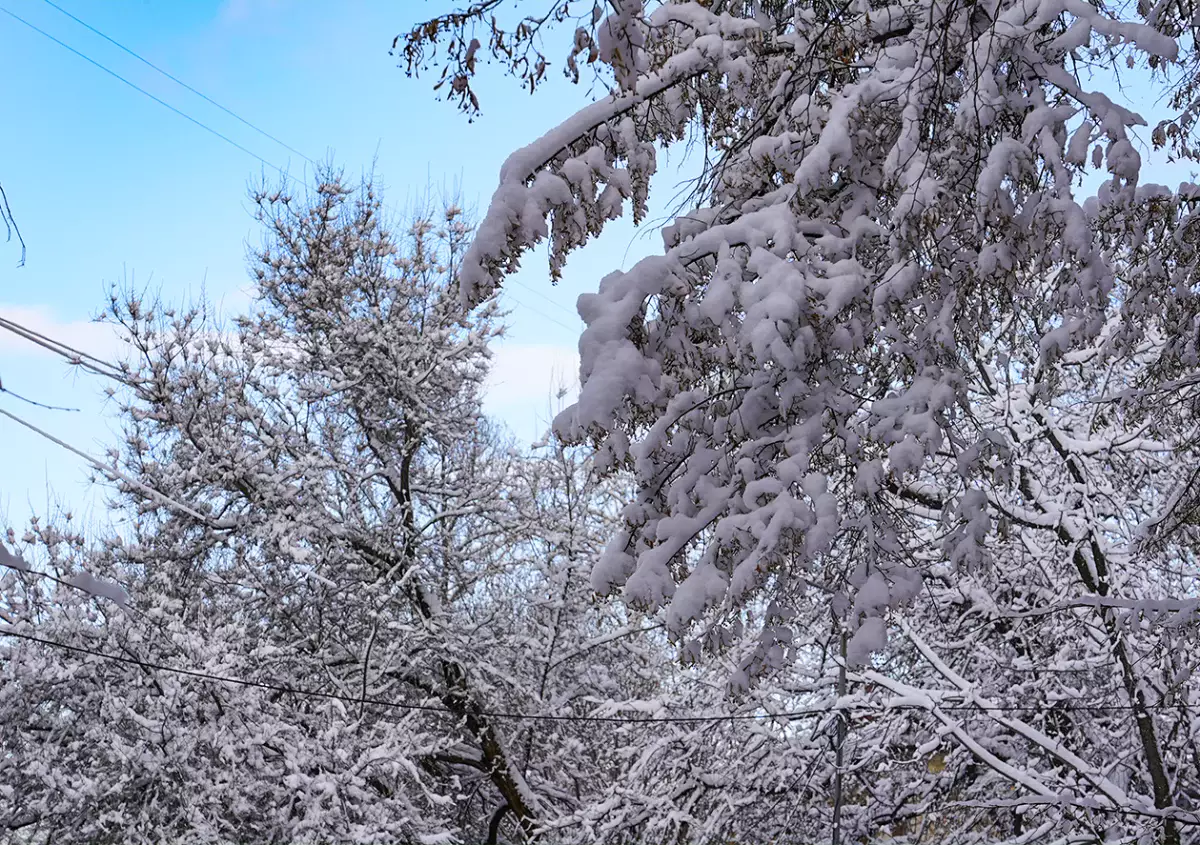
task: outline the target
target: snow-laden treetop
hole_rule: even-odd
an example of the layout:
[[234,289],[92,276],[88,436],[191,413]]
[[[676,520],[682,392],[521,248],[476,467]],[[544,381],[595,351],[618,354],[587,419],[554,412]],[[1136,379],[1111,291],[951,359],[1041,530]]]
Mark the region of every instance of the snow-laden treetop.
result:
[[[487,49],[534,87],[546,71],[538,39],[556,20],[579,23],[566,50],[568,76],[590,63],[610,91],[510,158],[461,270],[461,291],[467,306],[487,299],[533,245],[548,238],[554,277],[568,255],[628,208],[641,220],[661,149],[697,135],[711,156],[697,189],[698,206],[662,229],[664,249],[580,296],[582,389],[578,402],[555,421],[562,438],[592,440],[608,464],[633,468],[641,491],[624,511],[625,525],[594,571],[594,587],[662,608],[677,635],[708,617],[704,638],[717,645],[743,633],[737,610],[755,595],[774,600],[763,633],[765,655],[835,542],[856,561],[823,587],[860,638],[850,649],[859,659],[882,644],[882,627],[871,621],[918,591],[922,569],[901,553],[900,521],[880,496],[938,480],[943,528],[936,540],[951,566],[966,567],[984,561],[995,490],[1016,484],[1009,458],[1018,440],[987,417],[969,393],[1014,378],[1031,380],[1024,408],[1053,422],[1034,375],[1084,347],[1101,356],[1129,352],[1153,325],[1167,339],[1155,378],[1197,361],[1190,214],[1200,189],[1186,184],[1175,190],[1140,183],[1139,114],[1117,101],[1115,73],[1133,73],[1148,90],[1163,91],[1194,62],[1178,45],[1193,25],[1189,14],[1168,1],[1121,8],[1082,0],[913,0],[909,2],[617,0],[604,4],[556,3],[507,32],[492,18]],[[481,2],[415,30],[405,41],[411,70],[449,46],[443,77],[468,109],[478,105],[470,86],[481,44],[472,28],[503,3]],[[1177,119],[1156,126],[1152,141],[1186,153],[1193,106],[1188,83],[1176,90]],[[1081,195],[1082,176],[1094,169],[1104,176],[1094,195]]]

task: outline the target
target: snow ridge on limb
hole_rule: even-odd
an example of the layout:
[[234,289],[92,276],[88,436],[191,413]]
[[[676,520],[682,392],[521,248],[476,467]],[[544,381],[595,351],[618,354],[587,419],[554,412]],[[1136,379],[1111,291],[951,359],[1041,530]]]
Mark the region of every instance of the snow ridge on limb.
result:
[[[991,0],[965,4],[667,3],[753,21],[759,29],[728,38],[715,64],[611,120],[607,132],[630,129],[641,143],[667,143],[693,120],[719,155],[698,208],[663,229],[664,249],[580,296],[582,393],[554,424],[562,439],[594,443],[603,466],[633,472],[638,489],[591,577],[594,588],[658,615],[687,658],[722,654],[738,690],[842,648],[861,695],[870,670],[920,696],[937,691],[947,680],[892,624],[900,608],[940,664],[972,682],[979,720],[934,713],[938,725],[898,718],[847,729],[902,737],[906,756],[954,738],[946,762],[954,800],[985,802],[1001,789],[1037,799],[1038,809],[962,817],[955,841],[1083,834],[1111,828],[1176,844],[1200,792],[1186,764],[1195,701],[1184,684],[1198,664],[1185,601],[1194,572],[1199,348],[1195,186],[1144,186],[1133,129],[1146,121],[1075,68],[1084,58],[1153,70],[1182,57],[1174,36],[1188,25],[1162,11],[1113,10],[1065,0]],[[495,207],[498,235],[481,244],[478,281],[496,285],[513,258],[578,208],[574,195],[537,199],[538,178],[551,186],[563,162],[594,144],[590,119],[551,141],[506,174]],[[658,68],[696,48],[689,35],[649,25],[644,30]],[[948,795],[915,774],[877,787],[900,805],[920,793],[926,810]],[[1120,705],[1126,717],[1083,720],[1053,710],[1063,700]],[[1048,712],[1026,723],[996,720],[992,710],[1031,698]],[[1094,196],[1080,195],[1080,176],[1098,169],[1106,178]],[[1141,525],[1167,526],[1144,552]],[[548,216],[518,224],[515,209]]]
[[[632,74],[625,71],[622,58],[634,51],[612,42],[597,53],[625,80],[610,95],[585,108],[541,138],[510,155],[501,168],[500,182],[464,260],[460,283],[464,305],[470,307],[487,298],[518,263],[523,253],[549,236],[551,242],[551,275],[557,279],[568,253],[602,231],[605,222],[622,215],[625,203],[630,201],[636,221],[645,215],[649,181],[658,166],[654,143],[679,140],[696,107],[678,90],[705,72],[721,67],[750,67],[743,61],[760,23],[725,14],[716,15],[699,4],[664,4],[643,21],[634,7],[641,3],[625,3],[617,14],[626,42],[636,32],[651,40],[664,37],[678,38],[679,43],[658,66]],[[617,24],[608,19],[598,28],[612,39]]]
[[[1168,60],[1178,55],[1174,40],[1148,25],[1068,0],[830,10],[803,2],[770,5],[665,3],[642,21],[646,50],[657,62],[510,159],[466,264],[463,293],[468,304],[494,288],[529,246],[549,236],[555,275],[568,249],[593,236],[620,207],[605,195],[644,208],[644,180],[653,174],[654,144],[676,140],[694,119],[722,154],[706,203],[664,230],[665,253],[604,279],[598,292],[580,297],[582,388],[578,403],[555,422],[561,437],[593,439],[612,465],[634,466],[643,490],[627,511],[627,525],[596,570],[594,583],[652,607],[671,605],[672,628],[680,632],[711,611],[729,613],[773,578],[783,557],[815,564],[846,530],[867,530],[880,542],[897,527],[871,510],[879,478],[919,473],[947,442],[946,422],[965,398],[967,373],[960,355],[989,313],[1002,317],[1030,277],[1050,273],[1048,322],[1036,338],[1040,354],[1053,357],[1099,333],[1115,279],[1101,242],[1115,216],[1133,214],[1139,166],[1127,129],[1145,121],[1082,83],[1068,68],[1069,50],[1096,39]],[[964,527],[953,536],[956,560],[975,560],[989,523],[986,497],[967,491],[952,505]],[[1080,149],[1098,142],[1095,162],[1112,173],[1097,204],[1087,207],[1073,193]],[[853,591],[879,567],[896,592],[863,617],[876,615],[913,594],[914,577],[880,559],[849,580]],[[971,475],[997,446],[984,438],[962,468]],[[1084,135],[1069,131],[1084,117]]]
[[[499,330],[494,303],[464,316],[454,278],[471,230],[458,206],[393,227],[369,181],[354,187],[330,169],[305,198],[266,188],[251,194],[267,236],[250,258],[258,295],[253,308],[222,330],[203,307],[183,310],[115,296],[109,312],[137,352],[120,398],[124,438],[109,458],[122,473],[114,489],[132,516],[126,534],[100,545],[35,523],[22,542],[37,554],[43,577],[0,546],[0,621],[27,639],[0,637],[1,826],[35,842],[273,841],[472,842],[529,839],[603,794],[625,762],[611,725],[576,721],[576,717],[630,709],[662,692],[668,654],[621,606],[593,603],[585,574],[616,519],[619,482],[601,479],[586,451],[554,445],[523,453],[483,416],[480,405],[491,337]],[[121,599],[118,584],[129,584],[128,612],[113,613],[109,599]],[[532,724],[500,718],[506,712],[554,717]],[[709,699],[692,711],[719,712]],[[182,498],[198,510],[169,507]]]

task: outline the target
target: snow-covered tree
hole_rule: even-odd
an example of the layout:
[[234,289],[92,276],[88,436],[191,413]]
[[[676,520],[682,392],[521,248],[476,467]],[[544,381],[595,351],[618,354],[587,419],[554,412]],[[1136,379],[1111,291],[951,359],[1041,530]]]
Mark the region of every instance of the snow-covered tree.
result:
[[251,313],[222,328],[201,308],[175,311],[133,297],[114,297],[108,314],[122,329],[132,352],[118,397],[126,429],[112,456],[124,527],[97,548],[74,531],[38,524],[5,556],[0,654],[0,822],[29,842],[475,842],[520,839],[572,812],[613,779],[622,757],[601,723],[518,719],[611,712],[655,697],[669,653],[641,633],[652,625],[620,609],[592,602],[586,575],[617,512],[614,482],[601,480],[584,452],[557,446],[520,454],[479,411],[490,341],[500,330],[493,304],[463,318],[455,285],[469,229],[457,207],[395,235],[370,184],[354,191],[335,173],[324,173],[310,197],[266,190],[253,195],[267,236],[250,254],[258,295]]
[[[838,731],[844,804],[847,766],[870,770],[855,799],[876,822],[910,816],[907,828],[953,841],[1151,838],[1177,844],[1200,820],[1192,810],[1198,774],[1186,679],[1194,662],[1192,532],[1197,492],[1194,397],[1198,349],[1193,212],[1200,189],[1142,183],[1138,112],[1119,103],[1117,74],[1131,73],[1146,92],[1165,92],[1182,67],[1176,114],[1143,139],[1190,156],[1195,116],[1191,11],[1170,3],[1117,6],[1073,0],[830,2],[823,0],[613,0],[592,5],[549,2],[514,28],[487,21],[504,4],[481,2],[417,28],[404,40],[411,69],[438,62],[467,107],[479,52],[486,49],[534,82],[544,74],[548,28],[583,13],[561,51],[570,77],[587,61],[608,92],[511,157],[461,268],[464,304],[486,300],[536,242],[549,240],[552,277],[571,252],[628,209],[641,220],[662,148],[697,137],[707,156],[693,207],[662,229],[663,250],[580,295],[582,394],[555,424],[566,441],[591,441],[604,466],[632,472],[637,490],[593,575],[593,586],[661,617],[689,655],[735,653],[735,685],[791,671],[820,630],[845,633],[844,690],[876,713],[850,712]],[[921,771],[920,755],[938,753],[937,772]]]

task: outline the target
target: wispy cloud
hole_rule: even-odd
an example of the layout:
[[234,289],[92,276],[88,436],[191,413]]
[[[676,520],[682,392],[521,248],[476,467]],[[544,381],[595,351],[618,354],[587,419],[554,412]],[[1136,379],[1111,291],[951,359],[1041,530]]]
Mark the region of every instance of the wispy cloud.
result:
[[[578,392],[578,355],[574,346],[542,344],[510,344],[502,342],[494,346],[492,364],[487,384],[485,410],[508,425],[518,435],[534,438],[540,436],[555,411],[566,401],[571,401]],[[560,391],[566,395],[559,398]]]
[[[502,418],[515,428],[522,429],[537,419],[545,420],[560,403],[559,392],[565,392],[568,402],[578,391],[578,356],[574,346],[546,344],[515,344],[502,342],[495,345],[487,386],[486,404],[489,413]],[[33,331],[107,361],[115,362],[126,351],[113,325],[85,320],[64,319],[47,306],[21,306],[0,303],[0,316]],[[0,330],[0,364],[6,359],[54,356],[52,352],[8,331]]]

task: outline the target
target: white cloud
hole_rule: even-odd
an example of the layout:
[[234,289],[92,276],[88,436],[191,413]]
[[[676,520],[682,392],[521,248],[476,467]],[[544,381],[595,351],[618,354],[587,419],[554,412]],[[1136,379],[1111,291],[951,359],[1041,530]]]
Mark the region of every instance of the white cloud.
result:
[[489,401],[508,403],[537,401],[543,402],[555,397],[559,389],[565,389],[572,395],[577,391],[579,360],[576,348],[564,345],[532,344],[508,344],[501,341],[494,346],[490,372],[487,385]]
[[[538,437],[553,414],[566,402],[571,402],[578,391],[578,354],[573,346],[542,344],[509,344],[502,341],[494,346],[491,370],[486,387],[485,408],[487,412],[503,421],[518,434]],[[561,389],[567,393],[562,399],[557,398]]]
[[[520,344],[501,341],[494,346],[491,368],[486,386],[485,407],[488,413],[504,422],[515,432],[522,436],[539,437],[555,412],[573,400],[578,391],[578,355],[574,346],[550,344]],[[0,303],[0,317],[106,361],[115,363],[126,351],[112,325],[82,320],[64,320],[48,307],[8,305]],[[5,359],[52,358],[54,353],[8,331],[0,330],[0,367]]]

